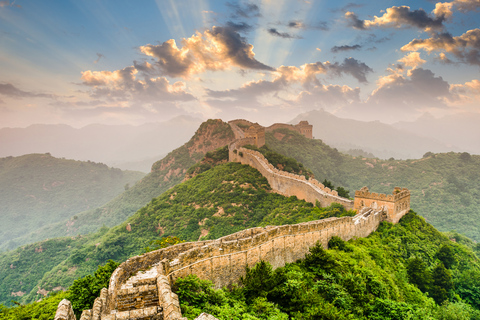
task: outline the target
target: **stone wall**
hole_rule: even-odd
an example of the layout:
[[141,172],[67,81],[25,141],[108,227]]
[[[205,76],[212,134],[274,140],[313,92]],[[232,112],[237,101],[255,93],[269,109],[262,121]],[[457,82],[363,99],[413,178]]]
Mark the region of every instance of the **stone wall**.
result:
[[336,190],[331,190],[315,179],[307,179],[303,176],[298,175],[279,170],[269,163],[267,159],[260,153],[256,151],[241,147],[251,142],[246,139],[240,139],[233,142],[229,145],[229,161],[234,162],[238,162],[249,165],[258,170],[268,181],[272,189],[278,193],[286,196],[290,196],[294,195],[298,198],[315,204],[318,200],[323,207],[328,206],[334,202],[342,204],[347,209],[353,209],[353,201],[339,196]]
[[273,131],[277,129],[285,128],[286,129],[295,131],[301,134],[307,138],[312,139],[313,137],[313,126],[308,123],[308,121],[300,121],[299,123],[295,125],[280,123],[276,123],[270,126],[265,128],[266,131],[269,132]]
[[[131,302],[130,310],[126,311],[125,297],[127,293],[121,287],[130,276],[149,267],[157,268],[160,274],[157,279],[157,286],[160,311],[163,311],[163,319],[177,319],[181,316],[178,299],[169,287],[177,278],[196,273],[200,278],[211,280],[217,288],[229,285],[238,281],[245,271],[245,266],[253,267],[256,263],[262,260],[267,261],[275,268],[280,267],[288,263],[304,258],[310,247],[319,241],[326,249],[329,239],[334,235],[346,240],[353,238],[365,237],[376,230],[381,221],[385,218],[382,211],[369,210],[353,217],[331,218],[293,225],[259,227],[245,230],[214,240],[178,244],[167,248],[158,250],[128,259],[118,267],[111,276],[107,299],[108,303],[101,307],[102,320],[112,320],[112,314],[116,314],[116,319],[132,319],[129,315],[139,313],[133,309],[135,301]],[[104,298],[103,293],[101,298],[96,298],[101,302]],[[98,314],[95,305],[93,313]],[[147,308],[143,304],[140,308]]]
[[[171,291],[171,286],[178,278],[193,274],[212,281],[217,288],[230,285],[238,281],[245,273],[245,266],[252,267],[261,260],[266,261],[276,268],[305,257],[311,247],[318,242],[326,248],[331,237],[337,236],[346,241],[353,238],[365,237],[377,229],[381,221],[386,220],[396,223],[409,210],[410,194],[407,189],[395,188],[393,195],[383,195],[369,192],[366,187],[356,193],[355,202],[338,196],[337,192],[326,187],[315,179],[310,179],[276,169],[259,152],[242,147],[247,144],[254,144],[252,138],[244,138],[243,131],[231,122],[232,129],[237,129],[236,136],[237,140],[229,145],[229,159],[256,168],[266,178],[274,191],[287,196],[293,196],[314,203],[318,200],[323,207],[335,202],[344,205],[346,209],[356,208],[359,213],[354,217],[331,218],[293,225],[258,227],[245,230],[214,240],[183,243],[130,258],[119,266],[111,276],[108,289],[102,289],[100,297],[96,299],[92,310],[85,310],[82,314],[81,320],[113,320],[140,319],[144,320],[165,319],[171,320],[182,319],[178,297]],[[59,304],[55,320],[75,320],[68,308],[69,302],[65,300]],[[240,123],[250,123],[245,120],[235,120]],[[148,276],[141,270],[148,270]]]
[[353,217],[331,218],[294,225],[288,225],[265,228],[256,228],[243,231],[241,233],[232,235],[228,238],[221,238],[200,247],[193,248],[180,254],[173,260],[164,261],[167,276],[172,284],[178,278],[191,274],[195,274],[201,278],[211,280],[217,289],[239,281],[237,280],[245,273],[245,266],[252,267],[261,260],[268,261],[274,269],[303,258],[310,248],[319,241],[325,249],[331,236],[337,236],[346,241],[355,237],[365,237],[375,230],[384,218],[382,211],[371,212]]

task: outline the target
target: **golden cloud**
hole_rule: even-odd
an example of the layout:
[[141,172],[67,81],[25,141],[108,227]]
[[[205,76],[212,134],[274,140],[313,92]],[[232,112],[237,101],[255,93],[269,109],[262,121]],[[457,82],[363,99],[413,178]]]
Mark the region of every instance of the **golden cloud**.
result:
[[187,78],[194,74],[196,74],[206,71],[216,71],[228,69],[232,67],[238,67],[244,69],[266,70],[273,71],[274,69],[256,60],[253,50],[253,45],[249,44],[239,33],[232,28],[228,27],[215,27],[202,33],[198,32],[194,35],[181,41],[182,46],[180,49],[173,38],[159,45],[152,45],[150,44],[139,47],[141,52],[158,60],[155,65],[163,74],[175,77],[182,77]]
[[416,52],[412,52],[408,54],[401,59],[398,60],[398,62],[402,63],[406,66],[408,67],[415,68],[424,64],[425,62],[426,64],[426,60],[424,60],[420,57],[420,53]]

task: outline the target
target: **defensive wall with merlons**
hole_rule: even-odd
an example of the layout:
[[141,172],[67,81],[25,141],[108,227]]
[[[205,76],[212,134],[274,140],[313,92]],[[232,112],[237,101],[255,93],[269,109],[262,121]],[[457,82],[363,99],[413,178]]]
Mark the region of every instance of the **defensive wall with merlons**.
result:
[[[192,274],[211,281],[218,288],[237,282],[245,273],[245,266],[252,267],[261,260],[266,261],[276,268],[305,257],[311,247],[319,242],[326,249],[330,237],[337,236],[346,241],[353,238],[365,237],[376,230],[381,222],[385,220],[396,223],[410,208],[410,192],[406,189],[395,188],[392,195],[372,193],[365,187],[355,193],[355,201],[340,197],[337,192],[325,187],[318,181],[279,170],[271,165],[261,153],[242,147],[258,140],[244,135],[238,126],[231,124],[237,138],[229,147],[229,161],[241,162],[256,168],[268,181],[273,190],[286,196],[294,196],[316,204],[318,200],[323,207],[334,202],[342,204],[348,209],[354,208],[358,213],[353,217],[330,218],[293,225],[258,227],[245,230],[214,240],[183,243],[130,258],[119,266],[111,276],[108,289],[102,289],[99,297],[95,301],[92,309],[83,311],[80,320],[125,320],[129,319],[144,320],[165,319],[170,320],[183,319],[178,298],[171,288],[177,279]],[[70,301],[61,300],[54,320],[75,320]]]
[[354,205],[353,201],[339,196],[337,191],[329,189],[317,180],[312,178],[308,179],[304,176],[286,172],[275,168],[260,152],[242,147],[253,142],[248,138],[233,141],[229,146],[229,162],[238,162],[249,165],[258,170],[267,180],[274,191],[285,196],[295,196],[300,199],[316,204],[317,200],[323,208],[335,202],[341,204],[348,210],[353,209]]

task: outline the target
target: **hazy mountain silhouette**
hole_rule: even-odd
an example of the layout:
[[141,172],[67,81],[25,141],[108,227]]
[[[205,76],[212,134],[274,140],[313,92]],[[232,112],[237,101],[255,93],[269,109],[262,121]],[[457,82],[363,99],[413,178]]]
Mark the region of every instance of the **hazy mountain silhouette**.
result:
[[109,125],[93,124],[78,129],[65,125],[49,125],[37,124],[24,128],[6,128],[0,129],[0,157],[13,156],[34,153],[50,153],[56,157],[63,157],[78,160],[89,160],[106,164],[124,169],[132,169],[148,172],[153,163],[164,155],[185,142],[192,136],[202,121],[201,119],[185,116],[181,116],[161,123],[151,123],[138,126],[126,125]]
[[367,122],[350,119],[339,118],[323,110],[315,110],[299,115],[290,122],[297,123],[301,120],[308,120],[313,126],[313,134],[314,138],[323,140],[326,143],[342,151],[347,151],[351,149],[361,149],[367,152],[373,153],[376,157],[387,159],[391,157],[398,159],[421,158],[427,151],[436,152],[462,151],[462,149],[453,144],[444,142],[441,138],[435,139],[434,136],[425,136],[420,133],[412,132],[398,128],[394,126],[376,121]]
[[458,147],[463,151],[480,154],[480,114],[474,113],[464,113],[446,116],[441,118],[434,118],[430,113],[426,113],[414,122],[400,122],[393,124],[394,127],[400,129],[408,131],[422,136],[435,138],[453,146],[454,145]]

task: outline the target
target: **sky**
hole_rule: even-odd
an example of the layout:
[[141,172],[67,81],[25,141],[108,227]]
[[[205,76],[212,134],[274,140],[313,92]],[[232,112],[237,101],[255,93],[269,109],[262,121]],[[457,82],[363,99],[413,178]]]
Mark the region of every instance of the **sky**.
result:
[[145,123],[165,121],[182,114],[204,119],[219,118],[226,120],[244,118],[267,125],[277,122],[285,122],[306,111],[322,109],[340,117],[389,123],[414,120],[426,113],[439,117],[462,113],[480,113],[480,0],[426,1],[352,1],[278,0],[248,1],[168,0],[144,1],[2,0],[0,4],[0,127],[25,127],[35,123],[62,124],[80,127],[93,123],[139,125]]

